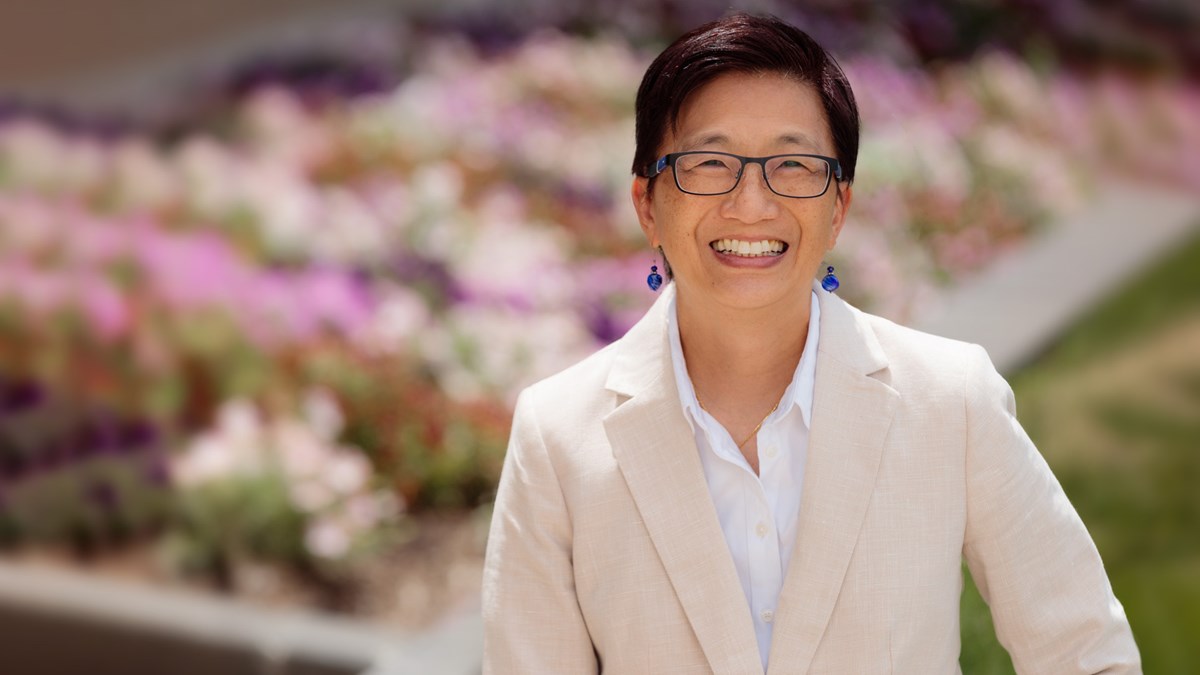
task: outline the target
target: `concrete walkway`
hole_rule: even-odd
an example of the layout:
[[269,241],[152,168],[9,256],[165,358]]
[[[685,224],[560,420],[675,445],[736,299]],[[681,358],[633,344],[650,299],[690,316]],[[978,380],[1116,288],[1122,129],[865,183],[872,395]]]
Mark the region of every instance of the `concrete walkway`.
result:
[[327,614],[263,608],[243,601],[125,581],[98,578],[84,573],[0,560],[0,653],[4,654],[2,672],[24,675],[74,675],[81,672],[102,675],[373,675],[465,675],[479,672],[482,630],[478,609],[465,612],[421,634],[403,634],[379,625]]
[[986,348],[1000,373],[1010,373],[1034,358],[1093,306],[1200,228],[1200,198],[1174,190],[1118,183],[1102,189],[1088,209],[1055,225],[1041,237],[995,263],[948,294],[941,305],[912,321],[913,328],[980,344]]

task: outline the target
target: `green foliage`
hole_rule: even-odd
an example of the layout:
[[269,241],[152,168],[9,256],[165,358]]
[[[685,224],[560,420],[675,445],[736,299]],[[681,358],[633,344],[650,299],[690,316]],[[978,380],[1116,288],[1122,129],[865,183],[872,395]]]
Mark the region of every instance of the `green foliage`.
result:
[[46,398],[25,409],[0,413],[0,546],[30,542],[69,543],[82,552],[154,533],[169,519],[172,499],[166,475],[165,456],[157,439],[117,416],[88,414],[69,402]]
[[270,472],[257,475],[241,475],[203,485],[181,492],[178,499],[180,529],[169,538],[166,545],[168,553],[180,569],[192,572],[215,573],[219,581],[228,582],[226,576],[236,562],[249,559],[275,561],[302,568],[309,558],[304,544],[305,518],[291,506],[288,496],[288,487],[282,473]]
[[341,439],[363,449],[372,460],[378,472],[392,484],[409,510],[473,508],[493,497],[503,461],[509,427],[510,411],[493,400],[466,404],[453,401],[426,376],[413,371],[407,364],[358,361],[347,354],[329,354],[306,360],[304,378],[335,391],[346,412],[347,424]]
[[960,657],[960,665],[965,675],[1012,675],[1014,671],[1008,654],[995,638],[994,626],[986,604],[974,583],[969,571],[964,564],[963,568],[964,582],[964,591],[961,603],[961,629],[962,649]]

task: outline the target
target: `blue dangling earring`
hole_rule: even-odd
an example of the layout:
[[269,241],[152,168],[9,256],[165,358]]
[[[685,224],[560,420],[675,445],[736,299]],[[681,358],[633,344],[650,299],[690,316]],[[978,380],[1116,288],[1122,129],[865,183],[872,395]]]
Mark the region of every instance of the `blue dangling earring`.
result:
[[834,292],[839,288],[840,283],[837,277],[834,273],[834,266],[827,266],[827,273],[823,278],[821,284],[822,288],[828,292]]
[[651,271],[646,280],[647,284],[651,291],[657,291],[661,286],[663,281],[662,277],[658,272],[658,268],[656,264],[652,264]]

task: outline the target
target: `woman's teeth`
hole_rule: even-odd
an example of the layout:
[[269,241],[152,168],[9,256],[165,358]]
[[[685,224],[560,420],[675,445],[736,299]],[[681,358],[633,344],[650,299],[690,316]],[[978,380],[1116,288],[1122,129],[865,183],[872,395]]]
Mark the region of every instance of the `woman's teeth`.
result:
[[776,240],[746,241],[734,239],[722,239],[712,242],[711,246],[718,252],[743,257],[776,256],[782,254],[787,245],[783,242]]

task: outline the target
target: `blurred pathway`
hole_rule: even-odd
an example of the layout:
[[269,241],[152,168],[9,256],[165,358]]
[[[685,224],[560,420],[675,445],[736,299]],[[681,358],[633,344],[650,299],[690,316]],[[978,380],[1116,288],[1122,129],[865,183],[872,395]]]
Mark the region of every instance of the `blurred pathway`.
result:
[[1088,309],[1200,228],[1200,199],[1180,191],[1118,183],[1107,187],[1080,213],[1053,226],[1043,236],[1000,260],[947,295],[942,305],[911,322],[920,330],[984,345],[1000,373],[1009,374],[1037,356]]

